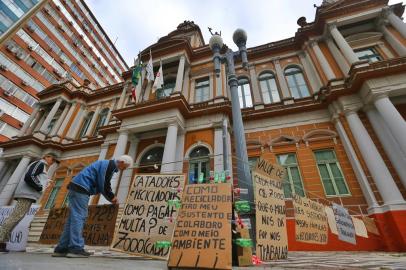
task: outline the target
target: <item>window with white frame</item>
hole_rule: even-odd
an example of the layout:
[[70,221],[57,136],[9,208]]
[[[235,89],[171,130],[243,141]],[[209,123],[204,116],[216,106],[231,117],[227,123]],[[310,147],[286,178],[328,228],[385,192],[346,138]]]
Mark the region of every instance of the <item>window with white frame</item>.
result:
[[210,96],[210,82],[209,77],[204,77],[206,78],[203,78],[196,80],[195,85],[195,101],[196,103],[203,102],[209,100]]
[[350,195],[349,190],[345,180],[339,163],[336,157],[334,150],[328,149],[326,150],[320,150],[314,152],[319,172],[324,188],[326,194],[327,196]]
[[304,190],[301,176],[296,156],[293,152],[289,154],[283,154],[277,155],[278,163],[286,169],[285,180],[284,178],[283,185],[284,193],[286,198],[292,198],[292,193],[297,194],[305,198],[305,194]]
[[250,85],[249,81],[246,77],[242,77],[238,79],[238,93],[240,105],[240,108],[243,108],[252,107],[252,101]]
[[303,74],[302,70],[298,67],[294,66],[295,67],[290,67],[286,68],[284,73],[292,96],[296,99],[298,99],[310,96],[310,93]]
[[275,75],[271,72],[265,72],[260,75],[258,79],[260,84],[263,100],[265,104],[280,102],[280,97],[276,81]]
[[382,60],[382,58],[378,52],[373,48],[369,47],[370,48],[365,48],[354,50],[355,53],[359,60],[367,60],[370,62],[376,62]]

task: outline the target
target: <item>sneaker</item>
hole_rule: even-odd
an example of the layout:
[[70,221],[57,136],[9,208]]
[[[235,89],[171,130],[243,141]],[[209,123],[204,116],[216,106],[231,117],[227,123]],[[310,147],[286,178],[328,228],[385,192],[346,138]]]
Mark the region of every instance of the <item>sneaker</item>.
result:
[[66,256],[68,258],[87,258],[91,255],[93,254],[91,253],[90,253],[84,250],[72,250],[68,252]]
[[3,254],[10,252],[9,251],[6,247],[7,247],[7,244],[5,243],[0,243],[0,253],[4,253]]
[[68,252],[68,250],[66,249],[61,249],[55,248],[54,250],[54,254],[53,252],[52,257],[66,257],[66,256]]

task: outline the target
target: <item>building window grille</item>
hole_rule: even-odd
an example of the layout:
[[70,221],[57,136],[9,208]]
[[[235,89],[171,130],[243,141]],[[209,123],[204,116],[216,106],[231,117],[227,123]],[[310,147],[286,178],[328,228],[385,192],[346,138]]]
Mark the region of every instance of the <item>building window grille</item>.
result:
[[259,77],[259,81],[261,89],[263,100],[265,104],[280,102],[280,96],[279,94],[275,76],[272,72],[267,72],[262,74]]
[[325,192],[327,196],[348,195],[350,194],[339,163],[333,150],[322,150],[314,152],[316,159],[319,172],[324,188]]
[[286,198],[292,198],[292,193],[298,194],[300,196],[305,197],[305,193],[304,190],[301,176],[297,159],[295,154],[292,153],[288,154],[283,154],[277,155],[277,159],[278,163],[286,169],[285,178],[283,184],[284,194]]
[[298,67],[289,67],[284,72],[291,94],[293,98],[298,99],[310,96],[310,93],[303,74],[302,70]]

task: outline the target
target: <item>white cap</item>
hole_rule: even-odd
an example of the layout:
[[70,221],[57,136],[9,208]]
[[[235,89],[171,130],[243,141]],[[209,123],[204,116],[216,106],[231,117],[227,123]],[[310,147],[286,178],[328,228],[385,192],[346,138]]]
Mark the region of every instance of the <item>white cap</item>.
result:
[[131,166],[133,165],[133,160],[131,156],[127,155],[123,155],[121,156],[115,160],[123,162],[128,165]]

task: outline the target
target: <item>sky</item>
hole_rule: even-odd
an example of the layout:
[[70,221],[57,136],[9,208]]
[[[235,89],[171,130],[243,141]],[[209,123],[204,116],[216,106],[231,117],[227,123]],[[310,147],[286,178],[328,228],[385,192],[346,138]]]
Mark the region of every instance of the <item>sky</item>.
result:
[[[298,28],[296,22],[299,17],[305,16],[310,23],[314,20],[315,11],[314,4],[320,5],[323,0],[86,0],[86,2],[98,20],[129,66],[133,65],[133,60],[140,51],[154,43],[161,37],[176,29],[179,24],[185,20],[190,20],[199,25],[207,45],[211,35],[208,30],[209,26],[215,31],[221,31],[225,44],[234,49],[237,49],[232,40],[232,35],[235,29],[242,28],[248,33],[247,47],[253,47],[270,42],[292,37]],[[402,0],[389,0],[390,5],[400,2]]]

